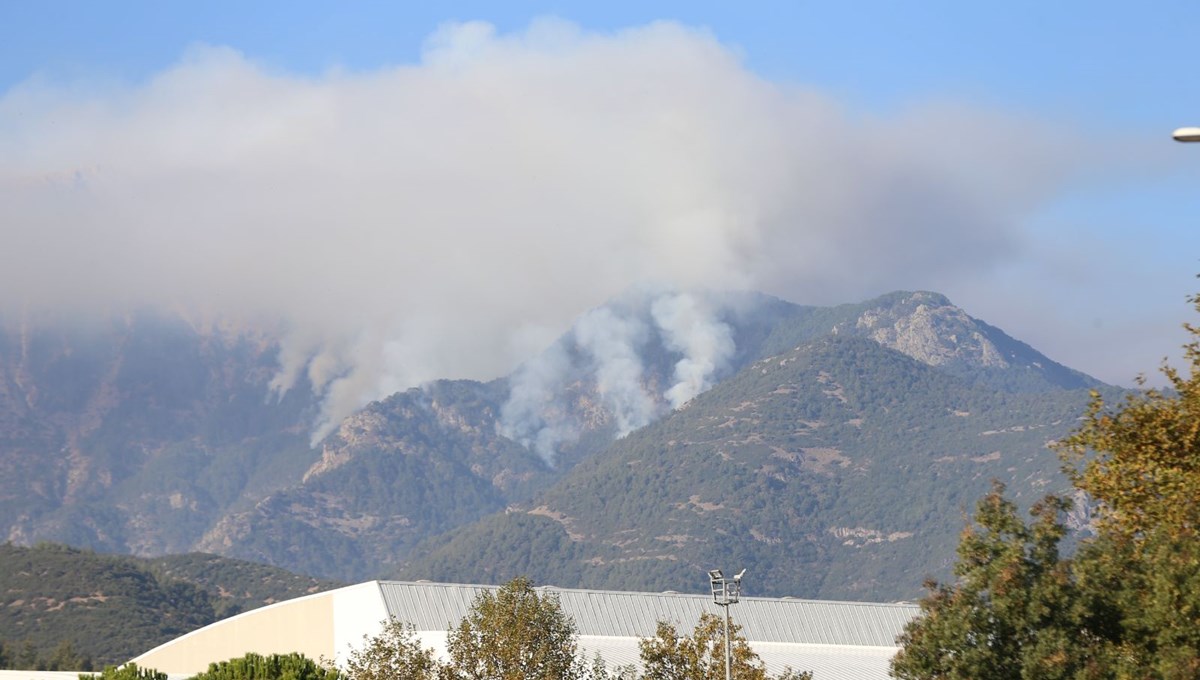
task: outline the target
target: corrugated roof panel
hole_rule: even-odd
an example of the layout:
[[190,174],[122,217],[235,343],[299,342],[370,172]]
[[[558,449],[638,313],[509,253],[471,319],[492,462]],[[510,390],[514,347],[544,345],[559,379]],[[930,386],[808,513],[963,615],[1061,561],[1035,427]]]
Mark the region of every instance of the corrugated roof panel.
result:
[[[906,623],[918,614],[919,607],[909,604],[867,603],[745,597],[731,608],[731,615],[749,641],[771,643],[795,643],[812,645],[894,647],[896,638]],[[707,595],[641,593],[543,588],[558,597],[564,612],[573,619],[581,636],[621,637],[652,637],[660,620],[671,622],[682,632],[691,630],[702,612],[722,613]],[[398,619],[412,623],[419,630],[445,630],[466,616],[479,593],[497,589],[491,586],[388,581],[379,584],[388,612]]]

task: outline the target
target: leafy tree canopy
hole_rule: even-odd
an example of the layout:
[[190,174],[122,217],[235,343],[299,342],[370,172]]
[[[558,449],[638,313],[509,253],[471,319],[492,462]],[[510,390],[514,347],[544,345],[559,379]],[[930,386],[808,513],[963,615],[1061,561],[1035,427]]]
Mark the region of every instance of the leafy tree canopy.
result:
[[[672,624],[659,621],[655,637],[640,640],[639,647],[644,680],[717,680],[725,677],[725,646],[723,622],[717,615],[704,612],[690,636],[680,635]],[[742,680],[767,680],[768,676],[763,663],[740,633],[741,627],[731,623],[731,668],[733,677]],[[811,673],[794,673],[789,670],[778,680],[811,680]]]
[[[1128,396],[1114,407],[1095,393],[1079,429],[1059,445],[1073,483],[1097,504],[1096,536],[1083,541],[1073,559],[1059,556],[1059,545],[1066,532],[1062,519],[1068,501],[1051,496],[1035,507],[1033,524],[1026,525],[998,486],[980,502],[974,524],[961,535],[955,584],[928,584],[930,591],[921,604],[923,615],[910,624],[900,639],[903,648],[892,663],[895,677],[913,679],[938,678],[1045,678],[1169,680],[1200,677],[1200,327],[1184,324],[1193,339],[1184,348],[1189,374],[1164,365],[1170,391],[1148,390]],[[1200,297],[1191,301],[1200,312]]]
[[958,550],[955,585],[926,583],[931,593],[921,601],[922,616],[907,627],[899,641],[902,648],[893,661],[894,676],[909,679],[927,678],[994,680],[1021,678],[1072,678],[1076,670],[1071,650],[1077,599],[1069,562],[1061,559],[1057,549],[1066,529],[1058,519],[1067,502],[1051,496],[1034,507],[1035,522],[1028,526],[1020,518],[1015,504],[1003,497],[1004,487],[997,483],[992,492],[979,502],[974,525],[964,531]]
[[242,657],[211,664],[205,672],[193,676],[190,680],[338,680],[339,675],[338,671],[320,664],[299,653],[262,655],[255,653],[249,653]]
[[[1185,358],[1192,368],[1187,376],[1165,363],[1161,370],[1172,387],[1166,392],[1154,389],[1129,395],[1118,408],[1112,409],[1099,394],[1094,394],[1081,428],[1062,443],[1075,485],[1102,504],[1101,522],[1106,530],[1141,542],[1157,530],[1168,527],[1173,531],[1194,531],[1200,524],[1200,327],[1184,324],[1193,340],[1184,346]],[[1199,296],[1191,299],[1200,312]]]
[[345,669],[346,675],[352,680],[433,680],[450,676],[449,669],[435,659],[431,650],[422,647],[411,624],[391,618],[385,621],[381,632],[374,636],[364,636],[364,645],[351,654]]
[[578,677],[576,631],[574,622],[564,614],[556,595],[539,593],[528,578],[518,577],[495,591],[485,591],[477,597],[469,614],[448,634],[448,651],[458,674],[471,680],[562,680]]
[[141,668],[132,662],[121,666],[106,666],[97,677],[90,674],[80,674],[80,680],[106,680],[167,680],[167,674],[153,669]]

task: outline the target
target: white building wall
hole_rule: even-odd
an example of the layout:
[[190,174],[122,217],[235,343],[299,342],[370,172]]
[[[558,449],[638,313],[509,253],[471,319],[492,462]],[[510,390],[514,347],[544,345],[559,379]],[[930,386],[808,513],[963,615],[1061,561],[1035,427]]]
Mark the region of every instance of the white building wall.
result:
[[332,609],[334,658],[339,667],[344,667],[352,651],[363,647],[364,636],[371,637],[378,635],[382,630],[382,625],[389,615],[379,589],[379,582],[371,581],[333,591],[333,605]]
[[250,652],[266,655],[299,652],[312,659],[333,658],[334,650],[333,604],[336,591],[329,591],[270,605],[211,624],[163,644],[133,659],[138,666],[155,669],[171,675],[192,675],[206,670],[209,664],[240,657]]

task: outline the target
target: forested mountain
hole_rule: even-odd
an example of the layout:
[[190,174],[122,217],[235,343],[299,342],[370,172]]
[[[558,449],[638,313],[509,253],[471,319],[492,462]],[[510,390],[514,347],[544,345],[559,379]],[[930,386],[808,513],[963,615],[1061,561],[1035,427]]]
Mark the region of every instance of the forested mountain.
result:
[[420,540],[468,523],[502,508],[512,499],[524,498],[550,478],[554,471],[528,449],[496,433],[495,420],[499,402],[498,386],[464,381],[444,381],[393,395],[350,418],[322,444],[322,454],[298,483],[266,495],[251,507],[228,513],[200,541],[199,549],[275,564],[292,564],[306,572],[357,580],[371,578],[387,571]]
[[562,339],[508,376],[491,382],[438,381],[372,402],[313,447],[308,440],[321,403],[306,383],[279,395],[271,390],[280,348],[272,333],[144,314],[88,325],[7,319],[0,336],[0,531],[18,545],[45,540],[147,556],[203,550],[346,581],[396,574],[425,578],[499,581],[519,572],[559,585],[691,590],[710,566],[750,566],[761,593],[890,599],[914,595],[923,576],[946,565],[965,511],[993,477],[1005,478],[1024,499],[1058,487],[1057,461],[1045,444],[1069,431],[1096,381],[1052,361],[932,293],[893,293],[868,302],[834,307],[801,306],[759,294],[634,292],[584,314]]
[[163,642],[228,615],[278,601],[332,588],[340,584],[296,575],[277,568],[209,555],[191,554],[149,560],[125,556],[99,554],[55,544],[42,544],[29,548],[0,543],[0,644],[19,655],[46,658],[66,643],[78,656],[90,658],[96,666],[123,662]]
[[496,582],[520,573],[553,585],[654,590],[695,590],[705,569],[751,567],[753,593],[848,599],[896,599],[916,596],[926,575],[944,575],[967,510],[996,477],[1007,482],[1014,496],[1026,500],[1067,487],[1046,444],[1067,432],[1087,403],[1085,390],[1005,392],[929,366],[865,338],[831,334],[754,363],[664,419],[615,442],[610,449],[576,466],[563,480],[531,500],[429,544],[428,551],[401,571],[401,576],[439,580]]
[[148,555],[190,551],[227,509],[255,502],[271,489],[295,484],[318,455],[308,447],[308,425],[315,412],[315,400],[301,388],[276,399],[268,392],[278,349],[269,336],[189,323],[182,318],[143,314],[97,322],[0,319],[0,332],[0,531],[7,540],[25,544],[48,540],[107,551]]

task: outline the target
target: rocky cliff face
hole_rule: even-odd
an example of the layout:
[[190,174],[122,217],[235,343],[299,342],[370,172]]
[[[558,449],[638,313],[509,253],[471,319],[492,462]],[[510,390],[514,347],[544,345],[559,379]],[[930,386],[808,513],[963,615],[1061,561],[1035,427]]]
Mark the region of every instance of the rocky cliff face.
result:
[[953,364],[974,368],[1006,368],[1009,363],[981,326],[961,309],[953,305],[943,296],[931,293],[917,292],[905,296],[893,304],[864,311],[854,322],[854,329],[884,346],[894,349],[930,366],[943,366]]
[[972,317],[941,294],[927,292],[896,292],[855,308],[850,317],[833,325],[833,332],[858,337],[866,337],[930,366],[938,367],[973,380],[981,380],[1010,391],[1042,391],[1050,389],[1072,389],[1102,386],[1100,382],[1048,358],[1026,344],[1012,338],[999,329]]

